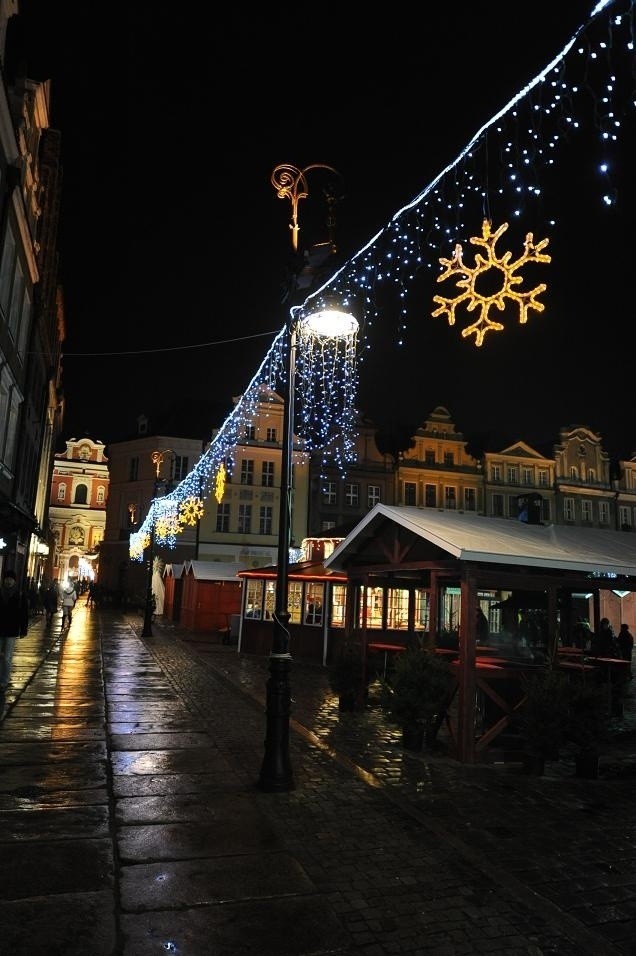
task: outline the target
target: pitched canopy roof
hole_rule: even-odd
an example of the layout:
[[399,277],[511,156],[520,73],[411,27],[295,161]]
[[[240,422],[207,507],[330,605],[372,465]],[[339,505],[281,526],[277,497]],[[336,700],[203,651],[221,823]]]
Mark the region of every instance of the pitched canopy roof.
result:
[[377,504],[324,562],[328,569],[343,571],[353,563],[359,563],[363,554],[367,553],[368,563],[388,563],[386,556],[380,557],[372,543],[388,525],[392,524],[409,532],[421,539],[417,557],[421,560],[434,560],[448,555],[460,560],[505,565],[521,565],[550,570],[572,570],[600,576],[628,576],[636,578],[636,534],[558,525],[532,525],[510,519],[487,517],[471,513],[438,512],[434,509]]

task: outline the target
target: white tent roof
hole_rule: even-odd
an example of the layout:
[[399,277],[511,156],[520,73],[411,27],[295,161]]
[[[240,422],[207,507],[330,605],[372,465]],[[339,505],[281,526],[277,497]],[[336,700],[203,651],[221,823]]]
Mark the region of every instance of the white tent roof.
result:
[[165,565],[163,572],[163,577],[173,576],[173,578],[177,578],[181,577],[183,567],[183,563],[169,563]]
[[582,571],[591,574],[636,576],[636,533],[581,528],[559,525],[530,525],[516,520],[486,517],[470,513],[439,512],[428,508],[389,506],[378,503],[324,562],[325,566],[337,570],[345,570],[350,558],[377,534],[380,527],[388,521],[400,526],[445,552],[463,561],[489,562],[495,564],[517,564],[545,569]]
[[237,575],[238,571],[244,570],[244,565],[240,563],[228,563],[212,561],[190,560],[183,565],[182,577],[190,573],[198,580],[208,580],[219,581],[238,580]]

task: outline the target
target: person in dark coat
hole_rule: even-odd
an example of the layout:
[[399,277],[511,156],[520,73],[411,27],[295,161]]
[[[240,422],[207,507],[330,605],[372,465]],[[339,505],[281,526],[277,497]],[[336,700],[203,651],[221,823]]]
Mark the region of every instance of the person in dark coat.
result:
[[620,657],[619,647],[611,625],[607,618],[602,618],[599,623],[599,627],[592,639],[591,646],[592,655],[596,657],[603,657],[616,658]]
[[6,570],[0,590],[0,694],[4,694],[8,686],[11,672],[13,655],[17,638],[27,634],[29,617],[29,605],[26,593],[21,590],[18,585],[15,572],[11,570]]
[[628,680],[632,680],[632,672],[631,667],[633,651],[634,640],[627,624],[623,623],[621,625],[619,633],[617,637],[617,642],[619,646],[620,654],[622,658],[630,663],[629,674]]
[[52,581],[47,588],[44,595],[44,605],[46,616],[46,624],[49,625],[52,623],[53,615],[58,611],[58,603],[59,597],[56,583]]

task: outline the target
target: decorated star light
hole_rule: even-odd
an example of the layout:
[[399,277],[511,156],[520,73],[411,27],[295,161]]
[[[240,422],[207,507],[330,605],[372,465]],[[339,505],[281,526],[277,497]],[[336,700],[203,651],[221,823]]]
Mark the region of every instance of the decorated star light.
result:
[[203,505],[199,497],[189,496],[179,506],[179,523],[186,525],[195,526],[204,513]]
[[[447,315],[449,326],[455,325],[457,307],[465,302],[468,313],[480,309],[479,319],[462,330],[462,338],[475,334],[475,346],[481,346],[487,331],[502,331],[505,325],[490,318],[491,307],[503,312],[508,301],[515,303],[519,310],[519,324],[527,323],[529,309],[544,312],[544,305],[536,299],[547,287],[544,282],[525,292],[516,289],[523,281],[523,277],[516,274],[521,267],[531,262],[550,263],[551,257],[541,251],[550,243],[546,238],[535,244],[532,232],[526,235],[523,253],[511,263],[512,252],[508,251],[498,257],[495,248],[497,241],[508,228],[508,224],[503,222],[493,234],[489,220],[483,220],[482,237],[470,237],[470,243],[486,249],[486,257],[478,252],[475,256],[475,266],[471,268],[464,263],[462,245],[456,244],[452,259],[440,258],[439,263],[446,268],[437,278],[438,283],[454,276],[461,276],[456,283],[457,287],[466,290],[452,298],[435,295],[433,301],[440,304],[431,316]],[[499,271],[500,289],[490,294],[485,294],[478,291],[477,285],[490,270]]]

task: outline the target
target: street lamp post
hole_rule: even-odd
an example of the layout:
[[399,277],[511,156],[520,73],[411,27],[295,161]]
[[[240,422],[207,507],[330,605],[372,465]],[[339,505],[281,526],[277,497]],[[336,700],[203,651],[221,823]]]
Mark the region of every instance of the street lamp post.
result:
[[[278,535],[277,570],[273,631],[266,696],[267,720],[264,757],[258,783],[261,790],[268,792],[290,791],[295,787],[289,754],[289,720],[291,708],[289,630],[290,615],[288,601],[289,555],[293,490],[293,458],[296,358],[299,335],[306,332],[318,338],[342,338],[353,333],[359,324],[351,314],[325,308],[298,319],[295,308],[291,310],[285,331],[286,356],[280,500]],[[298,201],[309,196],[305,174],[311,170],[320,169],[339,175],[333,168],[324,164],[314,164],[302,170],[292,166],[277,166],[272,175],[272,182],[279,198],[289,199],[292,206],[292,221],[290,225],[294,253],[298,253]],[[323,267],[327,256],[335,252],[333,206],[336,200],[332,190],[327,190],[329,243],[323,245],[316,261]],[[311,285],[316,267],[309,259],[305,268],[306,276],[302,270],[295,275],[292,296],[299,288]]]
[[295,786],[289,756],[289,720],[291,705],[289,635],[288,626],[290,618],[288,601],[289,552],[293,487],[293,468],[294,406],[297,336],[296,321],[291,320],[286,329],[287,346],[286,390],[284,397],[283,434],[281,465],[281,478],[275,604],[273,623],[272,649],[270,655],[266,697],[267,707],[267,720],[264,757],[259,780],[260,789],[270,792],[291,791]]
[[[152,620],[154,611],[153,590],[152,585],[154,569],[155,547],[155,519],[153,514],[151,526],[146,573],[146,588],[143,629],[141,633],[141,637],[153,637]],[[161,451],[152,451],[152,461],[155,467],[155,476],[153,488],[153,501],[157,497],[160,485],[165,481],[159,477],[165,453],[169,453],[172,449],[165,449]]]

